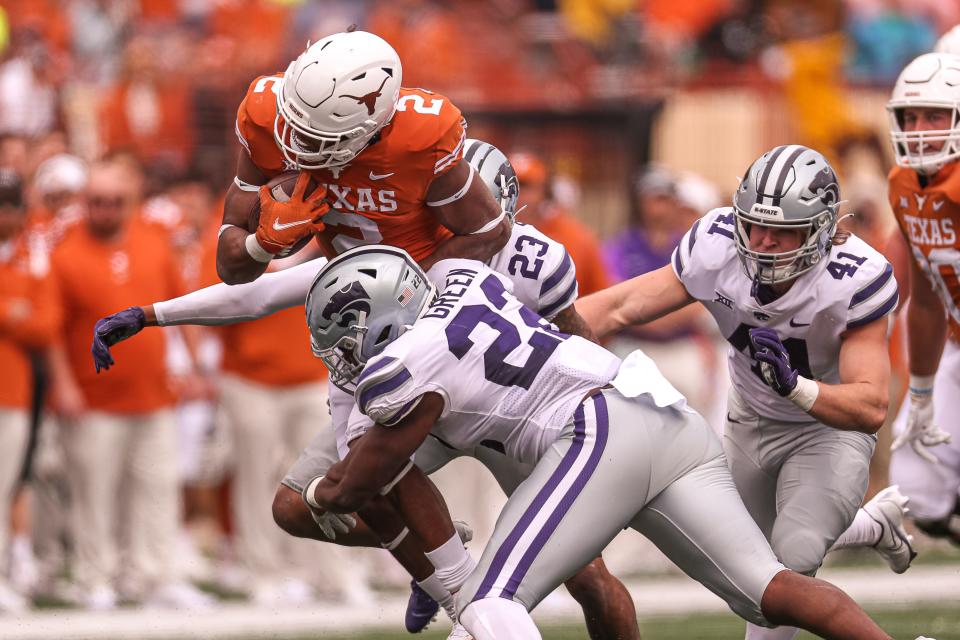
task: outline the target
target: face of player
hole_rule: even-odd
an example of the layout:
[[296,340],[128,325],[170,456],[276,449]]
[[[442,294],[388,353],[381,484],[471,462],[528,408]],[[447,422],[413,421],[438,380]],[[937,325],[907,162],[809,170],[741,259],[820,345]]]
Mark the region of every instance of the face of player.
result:
[[752,224],[749,231],[749,249],[756,252],[777,254],[796,250],[802,245],[807,229],[791,229],[765,226],[757,224]]
[[[952,120],[952,110],[944,108],[922,107],[908,107],[903,109],[901,127],[904,132],[940,131],[951,129],[953,125]],[[946,141],[928,141],[922,142],[925,148],[921,150],[919,147],[921,143],[917,141],[908,143],[909,151],[914,154],[923,151],[936,152],[942,149]]]

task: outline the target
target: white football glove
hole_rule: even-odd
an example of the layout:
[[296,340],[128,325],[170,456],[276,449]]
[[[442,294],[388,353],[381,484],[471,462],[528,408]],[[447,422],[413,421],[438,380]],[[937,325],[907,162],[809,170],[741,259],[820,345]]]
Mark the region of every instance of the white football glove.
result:
[[454,527],[462,542],[465,545],[473,539],[474,532],[471,526],[466,522],[462,520],[453,520]]
[[952,435],[942,430],[935,424],[932,392],[925,391],[920,393],[910,391],[910,404],[906,427],[896,438],[891,447],[891,452],[909,442],[916,453],[923,459],[932,464],[939,464],[939,459],[925,448],[951,442]]
[[330,540],[336,539],[336,533],[346,534],[357,525],[356,518],[349,514],[340,514],[331,512],[324,509],[314,500],[314,493],[317,486],[322,480],[324,476],[320,475],[311,480],[303,490],[301,495],[315,522],[326,537]]
[[318,526],[326,537],[330,540],[336,540],[336,533],[346,534],[356,526],[356,518],[349,514],[339,514],[328,511],[320,512],[313,507],[309,507],[311,515]]

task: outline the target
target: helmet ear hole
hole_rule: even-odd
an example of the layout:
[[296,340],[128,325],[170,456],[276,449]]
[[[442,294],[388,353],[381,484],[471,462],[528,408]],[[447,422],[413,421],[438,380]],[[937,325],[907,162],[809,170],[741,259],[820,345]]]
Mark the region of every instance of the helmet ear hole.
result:
[[376,347],[377,346],[389,340],[390,336],[390,326],[384,326],[380,333],[377,337],[374,343]]

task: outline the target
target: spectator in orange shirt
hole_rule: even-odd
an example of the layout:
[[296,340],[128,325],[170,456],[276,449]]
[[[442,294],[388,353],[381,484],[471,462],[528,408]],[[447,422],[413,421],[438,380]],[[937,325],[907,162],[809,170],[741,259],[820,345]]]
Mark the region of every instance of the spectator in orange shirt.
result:
[[514,168],[519,182],[522,186],[518,211],[518,221],[532,224],[544,234],[565,246],[576,266],[579,295],[585,296],[605,288],[610,284],[597,237],[593,231],[574,217],[552,198],[549,173],[545,164],[538,156],[528,152],[517,152],[510,155],[510,161]]
[[[45,348],[52,340],[59,323],[56,294],[43,257],[35,255],[23,232],[26,215],[21,181],[14,173],[3,170],[0,174],[0,364],[0,504],[0,558],[7,558],[9,538],[9,516],[12,496],[22,467],[28,444],[32,387],[30,351]],[[28,605],[26,599],[10,587],[4,574],[0,573],[0,612],[22,612]]]
[[146,35],[130,39],[124,52],[123,80],[103,99],[100,116],[101,144],[107,152],[130,149],[144,165],[164,169],[184,170],[188,165],[193,147],[193,129],[190,105],[190,90],[181,74],[164,74],[159,66],[160,52],[156,41]]
[[70,472],[75,546],[74,575],[81,588],[83,605],[96,610],[116,607],[118,585],[122,584],[128,598],[145,600],[152,605],[200,608],[208,606],[211,599],[179,579],[174,567],[179,516],[176,427],[172,415],[174,397],[168,385],[164,361],[165,343],[163,332],[152,332],[142,340],[128,343],[124,358],[108,376],[97,376],[89,362],[89,334],[97,319],[114,309],[125,307],[144,299],[153,300],[181,294],[183,289],[166,231],[136,218],[140,195],[136,187],[142,183],[127,164],[109,160],[91,165],[84,197],[84,219],[54,251],[51,262],[65,318],[61,346],[53,351],[54,397],[64,423],[62,433]]

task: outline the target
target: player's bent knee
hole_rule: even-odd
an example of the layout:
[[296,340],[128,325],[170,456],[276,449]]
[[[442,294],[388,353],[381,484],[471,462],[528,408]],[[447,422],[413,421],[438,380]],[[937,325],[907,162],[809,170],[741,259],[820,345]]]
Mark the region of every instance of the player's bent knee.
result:
[[272,506],[272,512],[275,523],[288,534],[299,537],[306,537],[305,530],[309,530],[312,520],[308,510],[302,499],[300,493],[281,483],[275,494]]
[[785,535],[775,534],[770,544],[779,560],[788,568],[797,573],[813,576],[820,567],[827,550],[823,537],[813,532],[801,530],[794,530]]
[[525,606],[516,601],[495,597],[489,597],[469,602],[459,613],[459,621],[476,640],[539,640],[541,637]]

